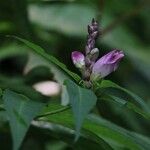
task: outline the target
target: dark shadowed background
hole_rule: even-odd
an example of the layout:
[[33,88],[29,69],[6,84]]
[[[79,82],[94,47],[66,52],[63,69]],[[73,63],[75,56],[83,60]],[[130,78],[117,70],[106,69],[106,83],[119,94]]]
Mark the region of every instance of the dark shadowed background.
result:
[[[50,99],[46,96],[40,95],[33,90],[32,85],[40,81],[44,81],[48,80],[55,81],[55,75],[46,67],[41,65],[31,70],[29,65],[27,64],[32,56],[28,50],[29,48],[12,38],[5,36],[8,35],[15,35],[19,37],[24,38],[37,44],[44,48],[46,52],[51,54],[67,65],[68,68],[73,71],[79,73],[72,63],[70,56],[71,52],[75,50],[84,51],[87,33],[87,25],[91,22],[91,18],[95,18],[99,21],[99,25],[101,29],[101,36],[97,41],[97,46],[100,50],[100,54],[101,56],[111,50],[116,48],[124,51],[125,56],[117,71],[108,76],[107,78],[127,88],[143,98],[150,107],[150,47],[149,43],[150,39],[150,21],[149,14],[150,12],[148,8],[149,4],[148,0],[76,0],[0,0],[0,87],[9,88],[15,91],[25,93],[27,96],[38,99]],[[98,109],[103,116],[123,127],[130,129],[148,136],[150,135],[149,126],[144,120],[135,114],[129,111],[120,109],[113,104],[104,104],[98,105]],[[49,134],[31,127],[28,133],[21,149],[26,150],[67,150],[71,149],[69,146],[53,135],[54,133]],[[9,128],[4,114],[0,110],[0,150],[10,150],[12,143]],[[36,65],[39,60],[35,59],[32,59]]]

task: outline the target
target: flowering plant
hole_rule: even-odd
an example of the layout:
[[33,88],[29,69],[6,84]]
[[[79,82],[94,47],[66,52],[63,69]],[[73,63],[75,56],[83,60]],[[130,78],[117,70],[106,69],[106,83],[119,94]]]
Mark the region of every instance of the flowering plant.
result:
[[72,52],[72,60],[75,66],[80,69],[80,70],[82,74],[82,78],[86,81],[90,82],[98,80],[108,75],[112,72],[116,70],[120,61],[124,56],[124,54],[122,51],[118,50],[114,50],[105,55],[99,59],[97,61],[97,59],[99,55],[99,49],[97,48],[95,48],[95,43],[100,33],[97,21],[96,22],[93,18],[91,25],[88,25],[88,32],[89,34],[87,38],[87,43],[85,49],[85,55],[78,51],[76,51]]
[[[103,79],[118,68],[119,63],[124,56],[123,51],[115,49],[106,54],[100,58],[98,58],[101,51],[95,47],[96,40],[100,34],[99,26],[97,21],[94,18],[88,28],[88,32],[87,41],[84,54],[79,51],[73,51],[71,55],[73,63],[79,70],[81,74],[81,77],[77,74],[71,71],[62,63],[54,57],[48,54],[39,46],[24,39],[13,36],[16,39],[27,45],[34,52],[34,56],[28,63],[28,68],[33,69],[37,64],[33,64],[33,60],[37,59],[38,61],[38,66],[45,65],[49,67],[55,75],[55,78],[61,87],[61,101],[67,101],[65,106],[59,104],[59,102],[56,103],[31,100],[23,94],[18,94],[13,91],[0,86],[0,97],[3,101],[0,107],[0,109],[6,112],[12,135],[13,141],[13,149],[18,150],[29,128],[30,124],[34,127],[52,131],[50,133],[55,133],[55,137],[59,137],[65,141],[69,141],[68,143],[77,147],[83,143],[84,147],[83,149],[87,149],[89,140],[92,147],[100,148],[104,150],[111,150],[114,148],[120,149],[143,150],[147,150],[147,146],[149,149],[149,144],[147,137],[130,131],[118,126],[103,118],[101,114],[99,116],[96,110],[96,106],[104,102],[115,102],[115,107],[125,108],[131,110],[144,119],[149,120],[150,118],[150,111],[145,101],[135,94],[124,88],[109,80]],[[47,97],[49,89],[45,89],[45,88],[49,82],[44,82],[32,87],[40,85]],[[124,95],[130,97],[131,101],[121,96],[116,93],[126,94]],[[33,93],[32,88],[26,91],[25,92],[23,87],[22,93],[28,94],[29,91]],[[110,92],[110,89],[115,89],[117,92]],[[34,96],[31,98],[35,99],[38,98]],[[16,87],[21,85],[15,84]],[[40,92],[39,88],[37,92]],[[85,140],[87,144],[84,144]]]

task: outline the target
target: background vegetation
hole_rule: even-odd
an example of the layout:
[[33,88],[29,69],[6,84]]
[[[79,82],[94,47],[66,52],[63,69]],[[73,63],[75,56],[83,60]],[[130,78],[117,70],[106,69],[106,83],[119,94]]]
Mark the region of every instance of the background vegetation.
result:
[[[149,4],[147,0],[94,0],[10,0],[1,0],[0,3],[0,88],[4,89],[8,88],[18,93],[22,93],[33,100],[40,101],[49,101],[53,103],[57,102],[62,103],[66,103],[66,101],[61,102],[60,94],[51,98],[40,94],[33,89],[32,85],[40,81],[53,80],[58,80],[65,77],[59,76],[59,72],[53,72],[53,69],[48,67],[40,58],[36,57],[30,52],[28,47],[14,39],[6,36],[7,35],[15,35],[33,42],[39,45],[45,49],[47,53],[51,54],[57,58],[66,65],[72,71],[79,73],[72,64],[70,55],[73,50],[77,50],[84,51],[86,39],[87,31],[86,27],[90,22],[93,17],[98,20],[102,31],[102,34],[97,43],[97,46],[100,50],[100,56],[112,49],[116,48],[124,51],[125,57],[117,71],[107,78],[123,86],[132,91],[144,99],[147,105],[150,106],[150,48],[149,44],[150,24],[148,4]],[[29,130],[20,149],[27,150],[33,149],[38,150],[64,150],[73,149],[72,144],[72,135],[67,133],[71,133],[68,128],[64,129],[54,124],[48,132],[47,129],[41,129],[32,125]],[[103,101],[98,103],[95,112],[110,121],[124,128],[148,137],[150,134],[149,130],[150,123],[139,115],[123,107],[118,106],[116,103]],[[12,143],[10,129],[8,124],[6,115],[3,109],[0,112],[0,149],[4,150],[8,150],[12,148]],[[78,144],[73,147],[76,149],[85,149],[86,142],[83,137]],[[51,116],[50,120],[55,123],[55,119],[62,120],[69,124],[63,114],[56,117]],[[115,145],[115,149],[128,149],[121,146]],[[88,144],[88,149],[93,148],[93,145]],[[1,97],[0,99],[0,105],[2,102]],[[117,92],[112,90],[108,92]],[[99,130],[95,127],[96,132]]]

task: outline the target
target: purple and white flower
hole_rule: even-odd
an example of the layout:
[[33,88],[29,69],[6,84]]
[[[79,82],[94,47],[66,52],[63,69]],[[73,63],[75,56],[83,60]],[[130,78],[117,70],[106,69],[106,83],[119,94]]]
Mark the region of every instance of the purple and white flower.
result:
[[118,50],[114,50],[110,52],[102,57],[97,61],[96,62],[93,67],[92,70],[92,79],[93,77],[96,78],[102,78],[108,75],[112,72],[116,70],[118,67],[118,65],[120,61],[124,56],[124,53],[122,51]]
[[72,60],[75,66],[80,69],[80,71],[82,75],[82,79],[87,82],[91,84],[94,81],[96,81],[103,78],[111,73],[117,69],[120,61],[124,56],[124,54],[122,51],[118,50],[114,50],[105,55],[99,59],[97,60],[99,53],[99,49],[95,47],[96,40],[100,34],[101,34],[99,28],[98,23],[94,18],[89,26],[88,24],[88,33],[87,40],[85,48],[85,55],[80,52],[76,51],[72,52]]
[[82,53],[78,51],[76,51],[72,52],[72,56],[71,54],[72,60],[73,62],[76,67],[80,69],[84,67],[85,65],[85,57]]

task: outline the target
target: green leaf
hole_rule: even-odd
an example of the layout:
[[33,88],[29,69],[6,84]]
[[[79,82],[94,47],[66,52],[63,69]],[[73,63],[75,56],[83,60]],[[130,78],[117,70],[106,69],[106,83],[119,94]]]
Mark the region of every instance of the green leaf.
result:
[[45,132],[51,136],[49,137],[53,137],[57,139],[60,139],[66,143],[71,147],[74,149],[81,150],[85,149],[88,150],[94,149],[95,150],[113,150],[113,148],[101,138],[99,138],[94,134],[92,132],[86,131],[85,130],[86,134],[87,135],[83,134],[81,135],[79,140],[78,140],[75,144],[73,140],[75,131],[69,128],[65,127],[61,125],[56,124],[49,122],[37,121],[32,122],[32,126],[33,125],[40,128],[48,130],[48,131]]
[[75,140],[77,140],[79,137],[80,133],[80,129],[82,125],[84,120],[93,107],[96,105],[97,98],[94,93],[90,90],[82,88],[74,83],[74,82],[70,80],[66,80],[65,82],[69,96],[69,98],[72,108],[74,116],[76,129],[76,136]]
[[67,108],[69,106],[62,106],[58,100],[54,101],[50,101],[44,108],[39,115],[41,115],[39,116],[46,114],[51,113],[54,114],[51,112],[57,112],[59,110]]
[[134,111],[135,112],[139,114],[145,118],[149,120],[150,120],[150,114],[149,114],[145,112],[134,104],[121,98],[111,95],[105,95],[107,96],[103,96],[100,98],[101,100],[114,101],[122,107],[125,107],[129,109]]
[[100,85],[101,88],[114,88],[122,91],[126,93],[132,97],[139,105],[140,103],[140,105],[143,109],[144,110],[149,113],[150,113],[150,110],[146,103],[145,103],[143,99],[142,99],[138,96],[130,91],[124,88],[109,80],[103,80]]
[[67,68],[64,64],[60,62],[54,57],[48,54],[43,50],[45,49],[43,49],[39,46],[33,43],[21,38],[14,36],[10,36],[13,37],[22,42],[28,46],[30,48],[36,53],[41,56],[46,60],[49,62],[53,63],[55,65],[61,69],[65,72],[77,82],[79,82],[81,80],[79,76],[76,74],[67,69]]
[[[87,131],[91,132],[94,134],[99,138],[103,138],[102,139],[113,147],[120,147],[132,150],[147,150],[146,147],[147,149],[150,145],[150,140],[146,137],[138,134],[137,133],[135,137],[135,133],[127,130],[116,125],[100,117],[94,115],[88,115],[83,125],[83,129],[81,133],[86,136],[87,136],[86,130]],[[61,124],[62,125],[69,128],[73,129],[74,127],[74,122],[72,114],[68,109],[68,111],[60,112],[59,114],[55,114],[41,118],[40,120],[47,121],[51,123]],[[94,136],[93,138],[92,136],[93,140],[95,140]],[[141,143],[140,141],[141,139]]]
[[[60,138],[65,142],[72,146],[72,144],[75,149],[79,148],[80,149],[81,147],[90,150],[93,146],[94,148],[99,150],[100,148],[103,150],[112,150],[112,149],[109,144],[104,141],[104,140],[100,138],[95,134],[86,130],[87,131],[83,130],[86,132],[86,135],[82,134],[81,135],[79,140],[78,140],[75,144],[73,140],[74,138],[75,131],[71,129],[65,127],[61,125],[56,124],[49,122],[34,121],[33,123],[32,121],[32,125],[42,128],[45,128],[51,131],[50,134],[50,136],[55,136],[53,137],[61,139]],[[38,121],[39,120],[44,118],[47,116],[51,117],[52,116],[56,114],[57,115],[61,114],[61,113],[70,110],[67,108],[71,108],[72,107],[67,107],[61,106],[59,103],[53,102],[50,103],[45,107],[41,113],[41,115],[37,116]],[[89,142],[89,144],[88,145],[85,143]],[[46,127],[45,125],[46,123]]]
[[36,115],[41,111],[44,106],[44,104],[42,103],[36,102],[29,99],[23,95],[18,94],[9,90],[5,90],[3,95],[4,105],[5,109],[9,119],[9,122],[11,130],[13,141],[13,148],[14,150],[18,150],[28,129],[30,125],[31,122]]
[[[121,127],[120,127],[113,123],[109,121],[95,115],[89,115],[88,119],[94,123],[96,123],[98,125],[105,127],[105,128],[109,128],[110,132],[113,132],[109,134],[112,136],[114,136],[114,133],[118,134],[119,133],[122,137],[124,139],[119,140],[122,141],[124,143],[129,142],[127,146],[125,145],[123,146],[128,147],[131,149],[135,149],[135,150],[139,149],[141,150],[145,150],[149,149],[150,143],[150,139],[134,132],[129,131]],[[130,143],[131,142],[135,143],[135,145]],[[137,148],[135,146],[136,144]],[[118,136],[117,138],[119,138]]]

